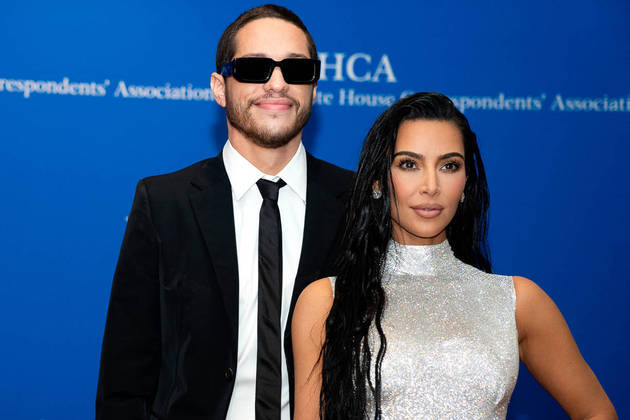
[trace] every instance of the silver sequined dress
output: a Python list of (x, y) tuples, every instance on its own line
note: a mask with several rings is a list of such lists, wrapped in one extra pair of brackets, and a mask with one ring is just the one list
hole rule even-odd
[[(383, 279), (387, 302), (381, 323), (388, 343), (382, 366), (382, 419), (505, 419), (508, 403), (517, 379), (519, 362), (518, 337), (515, 322), (515, 294), (512, 277), (487, 274), (456, 259), (447, 241), (437, 245), (421, 246), (400, 245), (392, 241), (389, 246)], [(372, 350), (376, 351), (377, 336), (374, 327), (370, 337)], [(368, 405), (370, 419), (374, 417), (372, 400)]]

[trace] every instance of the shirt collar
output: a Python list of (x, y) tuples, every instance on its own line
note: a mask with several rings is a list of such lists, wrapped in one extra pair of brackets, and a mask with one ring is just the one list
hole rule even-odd
[(275, 176), (263, 173), (246, 159), (233, 147), (228, 139), (223, 149), (222, 155), (225, 167), (235, 199), (240, 200), (247, 191), (261, 178), (267, 179), (275, 182), (281, 177), (286, 183), (300, 198), (304, 203), (306, 199), (307, 173), (306, 152), (301, 142), (295, 154), (284, 168)]

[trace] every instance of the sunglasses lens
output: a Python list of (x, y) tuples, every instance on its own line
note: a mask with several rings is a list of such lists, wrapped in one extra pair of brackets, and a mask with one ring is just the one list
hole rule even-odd
[(268, 58), (256, 57), (247, 57), (245, 58), (238, 58), (233, 61), (233, 75), (236, 80), (246, 83), (265, 83), (270, 77), (273, 64), (273, 60)]
[(289, 58), (282, 61), (281, 66), (283, 76), (286, 82), (292, 84), (308, 84), (316, 82), (319, 77), (319, 60), (303, 59), (297, 58), (293, 59)]
[(319, 78), (320, 62), (317, 60), (298, 58), (290, 58), (277, 62), (269, 58), (261, 57), (246, 57), (234, 59), (232, 63), (232, 74), (234, 78), (240, 82), (247, 83), (264, 83), (269, 80), (276, 65), (280, 65), (283, 77), (287, 84), (308, 84), (315, 83)]

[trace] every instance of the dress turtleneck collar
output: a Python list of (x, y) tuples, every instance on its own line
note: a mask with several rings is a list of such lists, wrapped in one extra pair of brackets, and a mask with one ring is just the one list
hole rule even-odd
[(398, 274), (431, 275), (443, 270), (445, 266), (453, 263), (456, 259), (447, 240), (435, 245), (406, 245), (398, 243), (391, 239), (388, 246), (385, 268), (385, 273)]

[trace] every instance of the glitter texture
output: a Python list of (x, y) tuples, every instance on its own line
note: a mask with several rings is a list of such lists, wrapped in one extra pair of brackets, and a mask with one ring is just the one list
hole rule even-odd
[[(392, 241), (389, 246), (383, 277), (383, 285), (387, 298), (382, 324), (387, 341), (387, 348), (382, 365), (382, 418), (388, 419), (505, 419), (508, 403), (516, 382), (519, 364), (518, 337), (515, 322), (515, 295), (512, 277), (487, 274), (456, 259), (447, 241), (437, 245), (421, 246), (400, 245)], [(374, 356), (378, 348), (378, 335), (372, 327), (370, 341)], [(370, 419), (374, 417), (372, 402), (367, 406)]]

